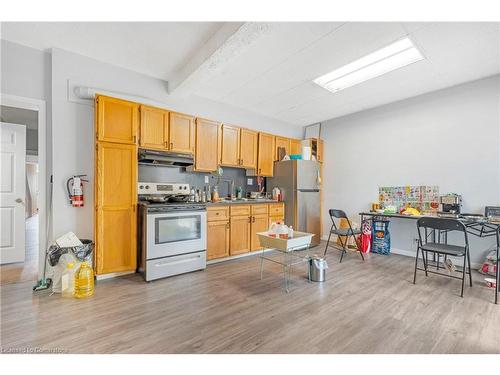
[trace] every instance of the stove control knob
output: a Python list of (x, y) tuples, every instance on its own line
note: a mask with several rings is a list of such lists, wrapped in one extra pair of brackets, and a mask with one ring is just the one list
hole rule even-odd
[(149, 185), (147, 185), (146, 184), (145, 189), (149, 189)]
[(145, 186), (141, 185), (139, 187), (140, 190), (144, 189), (144, 187)]

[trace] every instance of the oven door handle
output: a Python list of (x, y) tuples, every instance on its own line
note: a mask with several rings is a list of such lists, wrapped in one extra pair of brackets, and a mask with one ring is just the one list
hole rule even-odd
[(196, 255), (191, 257), (175, 261), (171, 262), (156, 263), (154, 266), (157, 267), (162, 267), (172, 265), (174, 265), (186, 263), (196, 259), (200, 258), (200, 255)]

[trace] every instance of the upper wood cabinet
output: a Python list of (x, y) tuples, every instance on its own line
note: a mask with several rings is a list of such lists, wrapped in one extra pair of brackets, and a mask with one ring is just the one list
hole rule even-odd
[(169, 129), (169, 118), (168, 111), (152, 107), (141, 105), (140, 110), (141, 119), (140, 126), (140, 136), (139, 143), (140, 147), (150, 149), (164, 150), (168, 149), (169, 143), (168, 139)]
[(290, 140), (291, 144), (290, 154), (302, 154), (302, 151), (301, 140), (296, 139), (292, 139)]
[(280, 147), (285, 149), (287, 155), (289, 155), (291, 150), (291, 139), (277, 136), (275, 138), (275, 159), (273, 160), (279, 161), (279, 149)]
[(98, 141), (102, 141), (126, 144), (136, 144), (139, 118), (139, 104), (119, 99), (98, 95), (95, 100), (96, 115), (95, 119), (96, 129), (96, 137)]
[(317, 160), (322, 163), (324, 160), (324, 141), (321, 139), (317, 139)]
[(258, 140), (258, 133), (249, 129), (241, 128), (240, 131), (240, 165), (245, 168), (250, 169), (257, 169)]
[(258, 152), (258, 166), (257, 175), (262, 176), (273, 176), (273, 167), (275, 151), (275, 136), (265, 133), (259, 133)]
[(223, 124), (221, 130), (221, 157), (220, 164), (224, 166), (232, 166), (237, 167), (241, 165), (240, 152), (240, 128), (238, 127)]
[(135, 270), (137, 266), (136, 255), (137, 248), (136, 227), (137, 215), (136, 211), (137, 199), (137, 146), (105, 142), (97, 142), (96, 165), (95, 207), (96, 211), (95, 220), (95, 266), (97, 274), (102, 274)]
[(216, 122), (198, 118), (196, 120), (196, 134), (195, 171), (205, 171), (209, 172), (218, 169), (219, 154), (218, 149), (220, 124)]
[(185, 153), (194, 153), (195, 139), (195, 121), (194, 117), (187, 115), (173, 112), (169, 112), (169, 145), (168, 149), (171, 151)]

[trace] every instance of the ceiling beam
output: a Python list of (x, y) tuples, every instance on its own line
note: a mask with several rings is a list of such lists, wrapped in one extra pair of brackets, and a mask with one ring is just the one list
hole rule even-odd
[(277, 28), (276, 24), (259, 22), (248, 22), (244, 23), (225, 23), (192, 57), (187, 63), (168, 80), (168, 88), (169, 94), (174, 94), (177, 96), (186, 97), (195, 91), (198, 85), (206, 81), (228, 63), (233, 59), (245, 51), (251, 45), (262, 37), (269, 34)]

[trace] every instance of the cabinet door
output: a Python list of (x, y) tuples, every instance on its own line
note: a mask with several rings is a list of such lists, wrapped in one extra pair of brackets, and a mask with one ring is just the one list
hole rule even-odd
[(195, 131), (195, 122), (192, 116), (171, 112), (169, 115), (169, 150), (176, 152), (187, 153), (194, 153)]
[(240, 129), (237, 127), (225, 125), (222, 125), (221, 142), (221, 165), (228, 166), (238, 166), (241, 164), (240, 155)]
[(259, 133), (258, 158), (258, 168), (257, 175), (263, 176), (267, 176), (272, 177), (273, 173), (273, 166), (275, 150), (275, 138), (273, 135), (264, 133)]
[(220, 124), (216, 122), (197, 118), (196, 121), (196, 142), (195, 165), (195, 169), (198, 171), (215, 171), (218, 167), (218, 144)]
[(261, 249), (259, 238), (256, 233), (268, 231), (269, 225), (268, 215), (263, 215), (259, 214), (252, 217), (251, 230), (251, 250), (253, 251)]
[(224, 221), (216, 221), (208, 222), (207, 241), (207, 258), (208, 260), (220, 258), (229, 256), (229, 242), (230, 224), (228, 220)]
[(301, 140), (293, 139), (291, 139), (291, 149), (290, 154), (300, 154), (302, 153)]
[(136, 235), (137, 215), (136, 211), (137, 199), (137, 147), (133, 145), (127, 145), (99, 142), (97, 146), (96, 165), (96, 190), (95, 194), (96, 220), (95, 250), (96, 258), (96, 273), (101, 274), (135, 270), (137, 266), (136, 261), (136, 248), (137, 240)]
[(96, 126), (96, 135), (98, 141), (103, 141), (126, 144), (136, 144), (137, 140), (137, 136), (139, 113), (139, 104), (119, 99), (103, 96), (96, 96), (96, 116), (95, 120)]
[(230, 218), (230, 255), (236, 255), (246, 253), (250, 251), (251, 226), (250, 217), (248, 216), (234, 216)]
[(140, 108), (141, 119), (140, 124), (140, 137), (139, 144), (142, 148), (162, 150), (168, 150), (168, 127), (169, 121), (168, 112), (160, 109), (142, 105)]
[(273, 160), (279, 161), (279, 148), (285, 148), (287, 156), (288, 155), (290, 154), (291, 147), (291, 143), (289, 138), (285, 138), (276, 136), (275, 139), (275, 159)]
[(318, 139), (317, 142), (317, 159), (319, 162), (323, 162), (324, 160), (324, 143), (322, 139)]
[(257, 169), (258, 138), (258, 133), (247, 129), (242, 128), (240, 131), (240, 152), (241, 166), (248, 169)]

